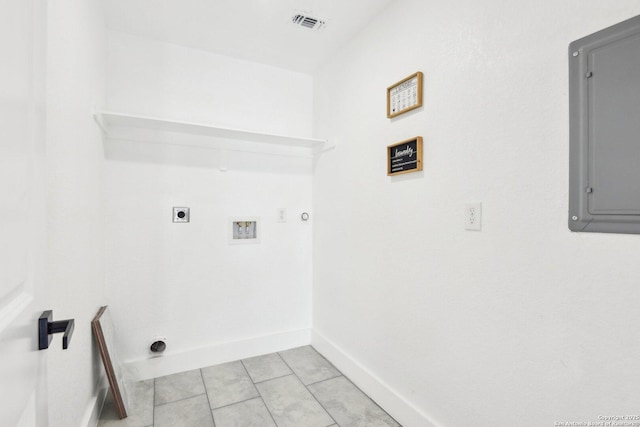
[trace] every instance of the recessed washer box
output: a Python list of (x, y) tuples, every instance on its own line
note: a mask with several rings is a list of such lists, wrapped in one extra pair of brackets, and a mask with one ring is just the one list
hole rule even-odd
[(229, 244), (245, 244), (260, 243), (260, 222), (258, 217), (238, 217), (230, 219), (229, 238)]
[(569, 208), (568, 222), (570, 230), (581, 232), (640, 233), (640, 15), (573, 42), (569, 46), (570, 157)]

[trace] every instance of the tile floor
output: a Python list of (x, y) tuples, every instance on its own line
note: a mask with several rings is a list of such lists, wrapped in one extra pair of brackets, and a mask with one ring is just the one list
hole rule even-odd
[(354, 385), (310, 345), (284, 351), (185, 372), (136, 383), (133, 392), (133, 401), (127, 418), (119, 421), (110, 396), (105, 403), (98, 427), (303, 427), (400, 426), (397, 422)]

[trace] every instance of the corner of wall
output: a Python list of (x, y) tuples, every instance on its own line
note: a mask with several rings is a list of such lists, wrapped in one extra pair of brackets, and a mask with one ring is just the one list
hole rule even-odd
[(333, 342), (316, 330), (311, 329), (311, 345), (332, 363), (359, 388), (370, 397), (402, 425), (414, 427), (443, 427), (421, 411), (404, 397), (388, 385)]

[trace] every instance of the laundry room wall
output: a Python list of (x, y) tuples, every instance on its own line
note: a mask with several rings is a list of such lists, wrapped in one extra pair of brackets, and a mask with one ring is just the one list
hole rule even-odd
[[(300, 220), (300, 213), (311, 210), (312, 152), (278, 144), (249, 143), (235, 140), (217, 140), (173, 132), (168, 140), (152, 135), (145, 138), (107, 138), (105, 145), (107, 164), (107, 270), (108, 298), (116, 325), (122, 356), (137, 378), (151, 377), (308, 343), (311, 317), (311, 224)], [(230, 58), (209, 52), (172, 45), (117, 32), (109, 32), (107, 98), (104, 110), (279, 135), (312, 136), (312, 76)], [(259, 217), (260, 243), (236, 245), (228, 242), (232, 219)], [(172, 207), (190, 207), (190, 224), (172, 223)], [(167, 349), (163, 357), (153, 358), (148, 348), (155, 338), (166, 338)], [(285, 222), (279, 222), (278, 209), (285, 209)]]
[[(405, 426), (553, 426), (563, 422), (599, 422), (602, 415), (637, 414), (640, 391), (640, 310), (640, 274), (637, 264), (640, 236), (569, 232), (568, 227), (568, 45), (572, 41), (639, 14), (640, 2), (629, 0), (604, 3), (593, 0), (518, 2), (501, 0), (428, 2), (420, 0), (403, 0), (393, 3), (314, 75), (314, 126), (316, 133), (336, 143), (336, 149), (320, 157), (314, 177), (313, 322), (312, 343)], [(386, 88), (417, 71), (424, 72), (424, 106), (393, 119), (386, 118)], [(387, 177), (386, 146), (417, 136), (424, 137), (423, 172)], [(465, 231), (463, 211), (466, 203), (482, 202), (482, 231)]]

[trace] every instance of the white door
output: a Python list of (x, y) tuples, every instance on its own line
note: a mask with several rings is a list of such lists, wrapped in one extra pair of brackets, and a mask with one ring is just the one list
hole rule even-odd
[(45, 151), (44, 130), (45, 122), (44, 111), (46, 4), (45, 0), (0, 0), (0, 421), (3, 426), (47, 426), (46, 370), (46, 351), (39, 351), (37, 343), (37, 320), (43, 310), (47, 309), (43, 296), (44, 286), (45, 226), (44, 159)]

